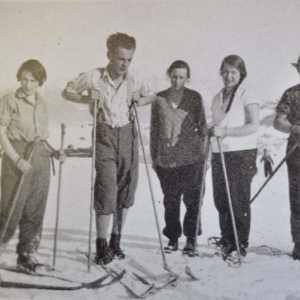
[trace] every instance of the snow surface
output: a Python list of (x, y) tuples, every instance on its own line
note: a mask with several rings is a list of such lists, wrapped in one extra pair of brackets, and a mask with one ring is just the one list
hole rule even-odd
[[(206, 190), (202, 212), (202, 220), (203, 234), (198, 238), (199, 250), (203, 257), (190, 258), (181, 255), (181, 251), (167, 255), (166, 260), (171, 270), (180, 275), (175, 287), (171, 286), (148, 296), (152, 299), (170, 300), (181, 299), (189, 300), (204, 299), (252, 299), (293, 300), (300, 299), (300, 264), (286, 255), (274, 256), (267, 252), (250, 250), (241, 267), (237, 268), (229, 267), (221, 258), (213, 256), (214, 251), (207, 246), (207, 238), (219, 235), (218, 215), (213, 203), (211, 176), (209, 169), (206, 179)], [(87, 271), (87, 259), (75, 249), (88, 250), (88, 240), (91, 182), (91, 158), (69, 158), (63, 166), (59, 227), (58, 247), (55, 270), (48, 273), (83, 282), (92, 281), (104, 275), (105, 271), (93, 265), (89, 274)], [(133, 270), (147, 277), (150, 281), (154, 280), (156, 285), (160, 285), (169, 278), (166, 270), (164, 270), (150, 194), (144, 165), (141, 160), (139, 181), (136, 197), (136, 203), (130, 211), (123, 233), (122, 247), (125, 251), (126, 259), (112, 264), (117, 269), (128, 269), (124, 281), (130, 279), (131, 285), (139, 293), (146, 287), (138, 283), (132, 275)], [(275, 176), (252, 205), (252, 219), (250, 239), (250, 247), (267, 245), (291, 252), (293, 245), (290, 233), (290, 218), (287, 173), (285, 164)], [(59, 291), (24, 290), (0, 288), (0, 299), (83, 299), (110, 299), (130, 299), (129, 295), (121, 284), (117, 284), (97, 290)], [(261, 126), (259, 136), (260, 150), (257, 165), (259, 169), (253, 181), (252, 190), (253, 195), (264, 182), (263, 166), (259, 161), (263, 147), (268, 147), (276, 166), (284, 156), (286, 136), (277, 132), (270, 127)], [(53, 257), (53, 236), (55, 224), (57, 189), (58, 176), (54, 176), (52, 180), (44, 224), (43, 236), (38, 255), (39, 261), (51, 265)], [(75, 148), (90, 146), (90, 126), (67, 127), (66, 141), (65, 145), (73, 144)], [(39, 278), (0, 270), (2, 280), (18, 281), (43, 284), (72, 285), (55, 279)], [(14, 265), (16, 261), (15, 247), (17, 242), (17, 232), (0, 258), (0, 266)], [(161, 229), (164, 225), (162, 195), (159, 182), (155, 174), (151, 169), (151, 174)], [(58, 149), (60, 141), (60, 127), (52, 127), (50, 142)], [(199, 280), (194, 281), (183, 272), (188, 264)], [(93, 252), (95, 249), (95, 226), (93, 226)], [(179, 248), (183, 248), (185, 238), (181, 236)], [(147, 139), (148, 129), (144, 125), (143, 133)], [(167, 241), (163, 236), (163, 243), (166, 245)], [(185, 210), (182, 205), (182, 217)]]

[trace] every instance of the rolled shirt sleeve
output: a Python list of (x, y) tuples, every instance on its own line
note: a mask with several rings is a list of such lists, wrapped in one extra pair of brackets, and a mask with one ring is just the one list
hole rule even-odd
[(14, 110), (14, 108), (11, 101), (9, 101), (9, 97), (7, 95), (0, 99), (0, 125), (3, 126), (8, 127), (10, 123), (12, 117), (12, 113)]
[(245, 89), (243, 93), (242, 98), (244, 103), (244, 107), (245, 107), (251, 104), (256, 104), (260, 106), (260, 100), (256, 94), (250, 89)]
[(144, 97), (153, 95), (156, 93), (154, 89), (150, 83), (150, 81), (143, 78), (137, 74), (133, 72), (131, 76), (133, 81), (134, 91), (132, 92), (139, 91), (141, 96)]
[[(76, 78), (69, 81), (65, 90), (70, 93), (75, 93), (79, 95), (80, 95), (85, 91), (97, 86), (97, 81), (99, 81), (100, 75), (100, 71), (96, 69), (97, 70), (92, 70), (84, 73), (78, 74), (80, 75)], [(95, 78), (98, 73), (98, 77), (96, 80)]]

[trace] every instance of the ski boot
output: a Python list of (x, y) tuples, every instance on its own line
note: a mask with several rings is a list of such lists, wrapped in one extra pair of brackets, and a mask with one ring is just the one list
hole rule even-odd
[[(186, 243), (182, 251), (183, 255), (187, 255), (191, 257), (197, 256), (198, 255), (197, 244), (195, 238), (196, 237), (187, 237)], [(195, 248), (195, 254), (194, 251), (194, 246)]]
[(178, 250), (178, 239), (174, 240), (172, 240), (170, 239), (168, 244), (169, 245), (164, 248), (166, 254), (167, 253), (171, 253)]
[(116, 257), (121, 260), (121, 259), (125, 259), (125, 255), (123, 251), (120, 247), (120, 245), (121, 235), (119, 235), (112, 233), (109, 245), (109, 249), (113, 257)]
[(96, 241), (96, 252), (95, 263), (101, 265), (105, 265), (111, 262), (112, 262), (113, 258), (111, 254), (107, 244), (107, 240), (103, 238), (97, 238)]
[(42, 264), (39, 264), (36, 258), (33, 254), (25, 254), (27, 255), (21, 254), (20, 253), (17, 259), (17, 265), (18, 269), (19, 269), (25, 273), (31, 274), (35, 274), (36, 272), (36, 268)]

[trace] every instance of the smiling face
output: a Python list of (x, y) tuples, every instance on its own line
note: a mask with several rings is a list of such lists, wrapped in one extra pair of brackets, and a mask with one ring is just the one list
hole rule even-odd
[(112, 73), (113, 77), (119, 77), (125, 74), (129, 67), (133, 58), (134, 53), (134, 49), (127, 49), (120, 47), (119, 47), (113, 52), (108, 52), (108, 56), (110, 69)]
[(26, 96), (31, 96), (35, 94), (36, 93), (39, 86), (39, 82), (33, 77), (31, 72), (25, 71), (23, 71), (21, 75), (20, 84), (21, 82), (21, 87)]
[(188, 79), (187, 69), (185, 68), (175, 68), (177, 69), (173, 69), (170, 75), (170, 79), (172, 88), (176, 90), (180, 90), (183, 89)]
[(241, 78), (241, 74), (239, 70), (235, 67), (226, 63), (225, 63), (222, 69), (221, 76), (222, 76), (225, 87), (230, 89), (231, 88), (235, 87), (239, 82)]

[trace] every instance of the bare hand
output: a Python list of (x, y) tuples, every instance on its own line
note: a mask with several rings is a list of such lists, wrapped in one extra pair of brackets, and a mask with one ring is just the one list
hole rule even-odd
[(64, 151), (62, 150), (59, 150), (55, 151), (52, 155), (53, 157), (63, 163), (66, 161), (66, 155)]
[(225, 136), (225, 129), (221, 128), (223, 127), (218, 126), (214, 126), (211, 131), (212, 136), (218, 137), (222, 137)]
[(31, 168), (31, 167), (30, 163), (26, 160), (24, 159), (20, 159), (17, 164), (17, 168), (23, 172), (25, 174), (27, 174)]
[(66, 160), (66, 155), (64, 151), (63, 150), (59, 150), (59, 155), (58, 160), (62, 163), (64, 163)]
[(139, 102), (140, 98), (141, 98), (140, 93), (139, 91), (135, 91), (132, 96), (132, 100), (135, 102)]

